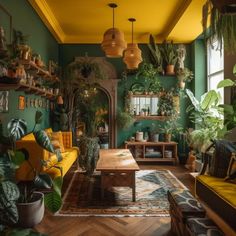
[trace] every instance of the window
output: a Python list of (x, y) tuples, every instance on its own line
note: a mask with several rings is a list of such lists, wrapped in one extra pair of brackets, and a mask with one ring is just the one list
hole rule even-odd
[(224, 53), (222, 48), (222, 52), (219, 52), (221, 51), (217, 49), (218, 45), (218, 43), (216, 40), (213, 44), (213, 46), (208, 40), (207, 47), (207, 71), (208, 87), (208, 91), (214, 89), (220, 92), (222, 99), (222, 104), (224, 101), (224, 90), (223, 88), (219, 89), (217, 89), (217, 85), (220, 81), (224, 79)]

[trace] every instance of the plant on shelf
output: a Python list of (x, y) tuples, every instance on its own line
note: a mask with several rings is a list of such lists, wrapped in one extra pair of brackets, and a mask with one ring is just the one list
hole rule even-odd
[(185, 87), (185, 83), (187, 82), (191, 82), (194, 76), (192, 71), (185, 67), (186, 68), (178, 68), (176, 71), (176, 76), (178, 80), (179, 84), (179, 87), (182, 89), (186, 88)]
[(164, 94), (159, 97), (158, 106), (158, 114), (162, 116), (172, 116), (174, 114), (173, 97), (172, 92), (165, 92)]
[[(17, 223), (19, 226), (26, 227), (32, 227), (41, 221), (44, 213), (44, 203), (49, 210), (53, 212), (57, 211), (60, 207), (62, 202), (61, 195), (62, 177), (56, 178), (53, 181), (47, 173), (40, 173), (35, 169), (33, 167), (29, 159), (29, 155), (26, 149), (21, 149), (17, 150), (15, 142), (26, 134), (27, 130), (27, 123), (22, 119), (12, 119), (7, 126), (9, 135), (8, 139), (10, 143), (11, 148), (0, 153), (0, 189), (4, 190), (0, 192), (0, 224), (3, 228), (7, 225), (6, 229), (11, 226)], [(37, 111), (35, 115), (35, 125), (33, 129), (33, 133), (38, 144), (50, 152), (56, 153), (57, 158), (60, 158), (60, 153), (54, 150), (49, 138), (43, 130), (34, 131), (36, 126), (42, 122), (42, 112)], [(31, 182), (18, 182), (15, 178), (15, 170), (20, 167), (25, 160), (32, 168), (32, 173), (34, 173), (34, 180)], [(34, 191), (38, 189), (42, 190), (49, 189), (49, 192), (44, 195), (40, 192)], [(48, 165), (46, 162), (41, 165)], [(32, 206), (34, 210), (30, 209)], [(28, 211), (30, 214), (26, 215)]]
[(162, 58), (163, 56), (165, 63), (166, 61), (166, 74), (169, 75), (173, 75), (175, 74), (174, 69), (177, 62), (178, 57), (177, 56), (177, 51), (175, 45), (174, 46), (173, 41), (169, 42), (166, 41), (166, 40), (161, 44), (160, 51), (161, 49)]
[(150, 129), (149, 127), (150, 132), (150, 136), (152, 141), (154, 142), (158, 142), (159, 140), (159, 133), (160, 135), (162, 128), (161, 130), (161, 126), (160, 123), (156, 122), (152, 122), (151, 125)]
[(222, 50), (223, 46), (228, 52), (232, 53), (236, 53), (236, 8), (234, 3), (230, 0), (221, 1), (213, 0), (207, 0), (203, 7), (202, 12), (202, 24), (205, 37), (207, 39), (207, 29), (209, 32), (210, 38), (210, 42), (212, 46), (216, 39), (219, 44), (219, 49)]
[(137, 73), (136, 74), (136, 78), (138, 78), (140, 76), (145, 77), (143, 78), (149, 80), (153, 81), (156, 77), (158, 73), (157, 69), (153, 66), (153, 64), (145, 62), (142, 62), (140, 67), (139, 68)]
[(180, 132), (181, 130), (182, 132), (182, 127), (179, 122), (179, 117), (176, 112), (175, 114), (172, 115), (168, 120), (164, 121), (164, 123), (161, 129), (165, 136), (165, 140), (166, 142), (170, 142), (172, 138), (172, 135), (174, 135)]
[(162, 74), (164, 73), (163, 68), (163, 61), (160, 48), (159, 47), (156, 43), (155, 40), (154, 36), (151, 34), (149, 37), (149, 44), (147, 44), (150, 52), (151, 57), (151, 61), (155, 68), (157, 69), (158, 73)]

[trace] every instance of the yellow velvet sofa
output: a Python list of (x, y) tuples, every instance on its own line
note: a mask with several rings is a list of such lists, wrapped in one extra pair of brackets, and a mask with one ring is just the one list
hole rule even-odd
[[(28, 151), (29, 155), (29, 161), (24, 161), (20, 167), (16, 172), (16, 176), (17, 180), (22, 181), (32, 180), (34, 177), (34, 173), (33, 169), (35, 169), (38, 173), (42, 172), (47, 173), (53, 178), (60, 176), (64, 176), (68, 171), (72, 165), (77, 159), (79, 152), (78, 148), (72, 146), (72, 132), (61, 132), (65, 151), (61, 153), (62, 155), (62, 160), (58, 162), (56, 155), (51, 153), (39, 146), (34, 137), (33, 133), (28, 134), (21, 139), (16, 142), (16, 149), (24, 148)], [(44, 131), (48, 133), (53, 132), (50, 128)], [(47, 163), (47, 165), (42, 165), (42, 162)]]

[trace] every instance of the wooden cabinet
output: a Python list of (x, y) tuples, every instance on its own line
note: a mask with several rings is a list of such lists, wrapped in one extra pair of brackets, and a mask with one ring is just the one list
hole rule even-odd
[(126, 141), (125, 144), (125, 148), (130, 150), (134, 157), (136, 161), (149, 162), (170, 162), (175, 164), (178, 162), (177, 149), (177, 143), (175, 142), (136, 142)]

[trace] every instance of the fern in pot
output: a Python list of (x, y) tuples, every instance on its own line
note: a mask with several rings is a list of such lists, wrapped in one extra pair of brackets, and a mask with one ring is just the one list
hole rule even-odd
[[(28, 228), (32, 227), (37, 224), (42, 220), (44, 213), (44, 198), (46, 207), (53, 212), (57, 211), (61, 205), (61, 194), (62, 178), (60, 177), (53, 180), (51, 178), (47, 173), (38, 173), (30, 162), (28, 153), (26, 149), (22, 149), (16, 150), (15, 141), (21, 138), (27, 133), (27, 123), (22, 119), (12, 119), (7, 126), (12, 148), (0, 154), (0, 189), (3, 191), (0, 191), (0, 225), (4, 225), (11, 226), (16, 224), (21, 227)], [(15, 177), (15, 170), (20, 167), (25, 160), (31, 167), (35, 177), (32, 182), (18, 182)], [(51, 143), (49, 138), (43, 130), (40, 130), (33, 133), (38, 144), (49, 151), (55, 153), (55, 151)], [(35, 117), (35, 125), (33, 131), (37, 125), (42, 121), (42, 113), (37, 110)], [(43, 195), (42, 191), (47, 189), (48, 193)], [(40, 191), (35, 191), (36, 189), (40, 189)], [(57, 153), (57, 157), (61, 154)]]

